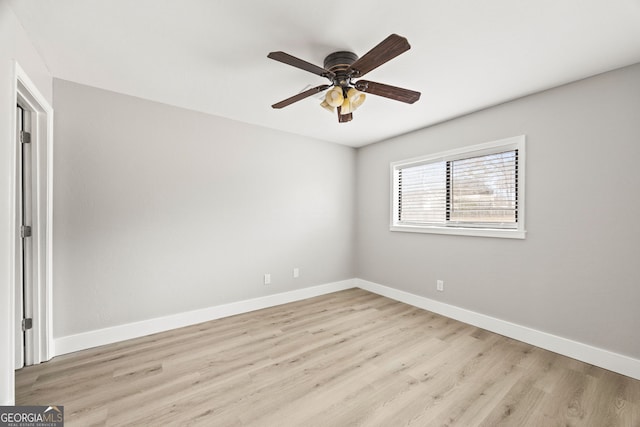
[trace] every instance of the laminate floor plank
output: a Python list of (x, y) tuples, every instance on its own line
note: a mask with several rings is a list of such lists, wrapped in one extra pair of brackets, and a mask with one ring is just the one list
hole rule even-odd
[(640, 381), (593, 366), (356, 288), (87, 350), (54, 358), (49, 362), (16, 371), (16, 405), (61, 404), (65, 406), (65, 426), (76, 426), (365, 426), (619, 426), (640, 427)]

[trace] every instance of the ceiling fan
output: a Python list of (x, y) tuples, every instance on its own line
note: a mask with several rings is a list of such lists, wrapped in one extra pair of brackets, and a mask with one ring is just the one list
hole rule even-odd
[(339, 123), (350, 122), (353, 118), (353, 111), (363, 103), (365, 98), (365, 93), (376, 95), (411, 104), (417, 101), (420, 97), (420, 92), (360, 79), (362, 76), (399, 55), (410, 49), (407, 39), (396, 34), (392, 34), (360, 58), (354, 53), (347, 51), (339, 51), (329, 54), (325, 59), (322, 68), (281, 51), (271, 52), (267, 57), (329, 79), (330, 83), (312, 88), (272, 105), (273, 109), (279, 109), (316, 94), (328, 90), (324, 100), (320, 105), (331, 111), (337, 109)]

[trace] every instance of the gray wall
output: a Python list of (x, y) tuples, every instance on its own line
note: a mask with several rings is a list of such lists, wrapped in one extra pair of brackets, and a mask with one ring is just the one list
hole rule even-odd
[[(54, 78), (55, 137), (54, 250), (54, 338), (97, 329), (345, 279), (353, 277), (355, 149), (318, 141), (59, 80)], [(272, 285), (263, 285), (263, 273), (272, 273)], [(300, 278), (292, 279), (292, 268), (300, 267)]]
[[(520, 99), (419, 131), (359, 149), (357, 163), (357, 277), (640, 359), (640, 308), (640, 271), (638, 267), (640, 240), (640, 78), (639, 64)], [(389, 232), (389, 162), (450, 149), (520, 135), (527, 135), (526, 218), (527, 238), (521, 240)], [(436, 278), (445, 280), (445, 293), (435, 292)]]

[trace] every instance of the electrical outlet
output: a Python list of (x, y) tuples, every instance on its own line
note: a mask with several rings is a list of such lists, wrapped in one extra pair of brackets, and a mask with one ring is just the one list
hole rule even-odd
[(437, 280), (436, 287), (437, 291), (443, 292), (444, 290), (444, 281), (442, 280)]
[(267, 285), (271, 284), (271, 275), (267, 273), (268, 274), (264, 274), (264, 284)]
[(293, 268), (293, 278), (299, 278), (299, 268), (295, 267), (297, 268)]

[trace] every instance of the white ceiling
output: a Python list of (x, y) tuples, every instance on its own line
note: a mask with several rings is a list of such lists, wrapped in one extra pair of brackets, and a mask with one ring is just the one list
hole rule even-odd
[[(640, 62), (640, 0), (394, 0), (308, 1), (282, 0), (11, 0), (10, 4), (55, 77), (262, 126), (356, 147), (401, 134), (531, 93), (627, 65)], [(324, 84), (326, 79), (266, 58), (269, 52), (281, 50), (322, 67), (324, 57), (335, 50), (350, 50), (361, 56), (393, 32), (408, 38), (412, 49), (366, 75), (366, 79), (420, 91), (423, 97), (412, 106), (371, 95), (350, 123), (339, 124), (336, 117), (319, 107), (319, 100), (311, 97), (278, 111), (269, 106), (310, 87)]]

